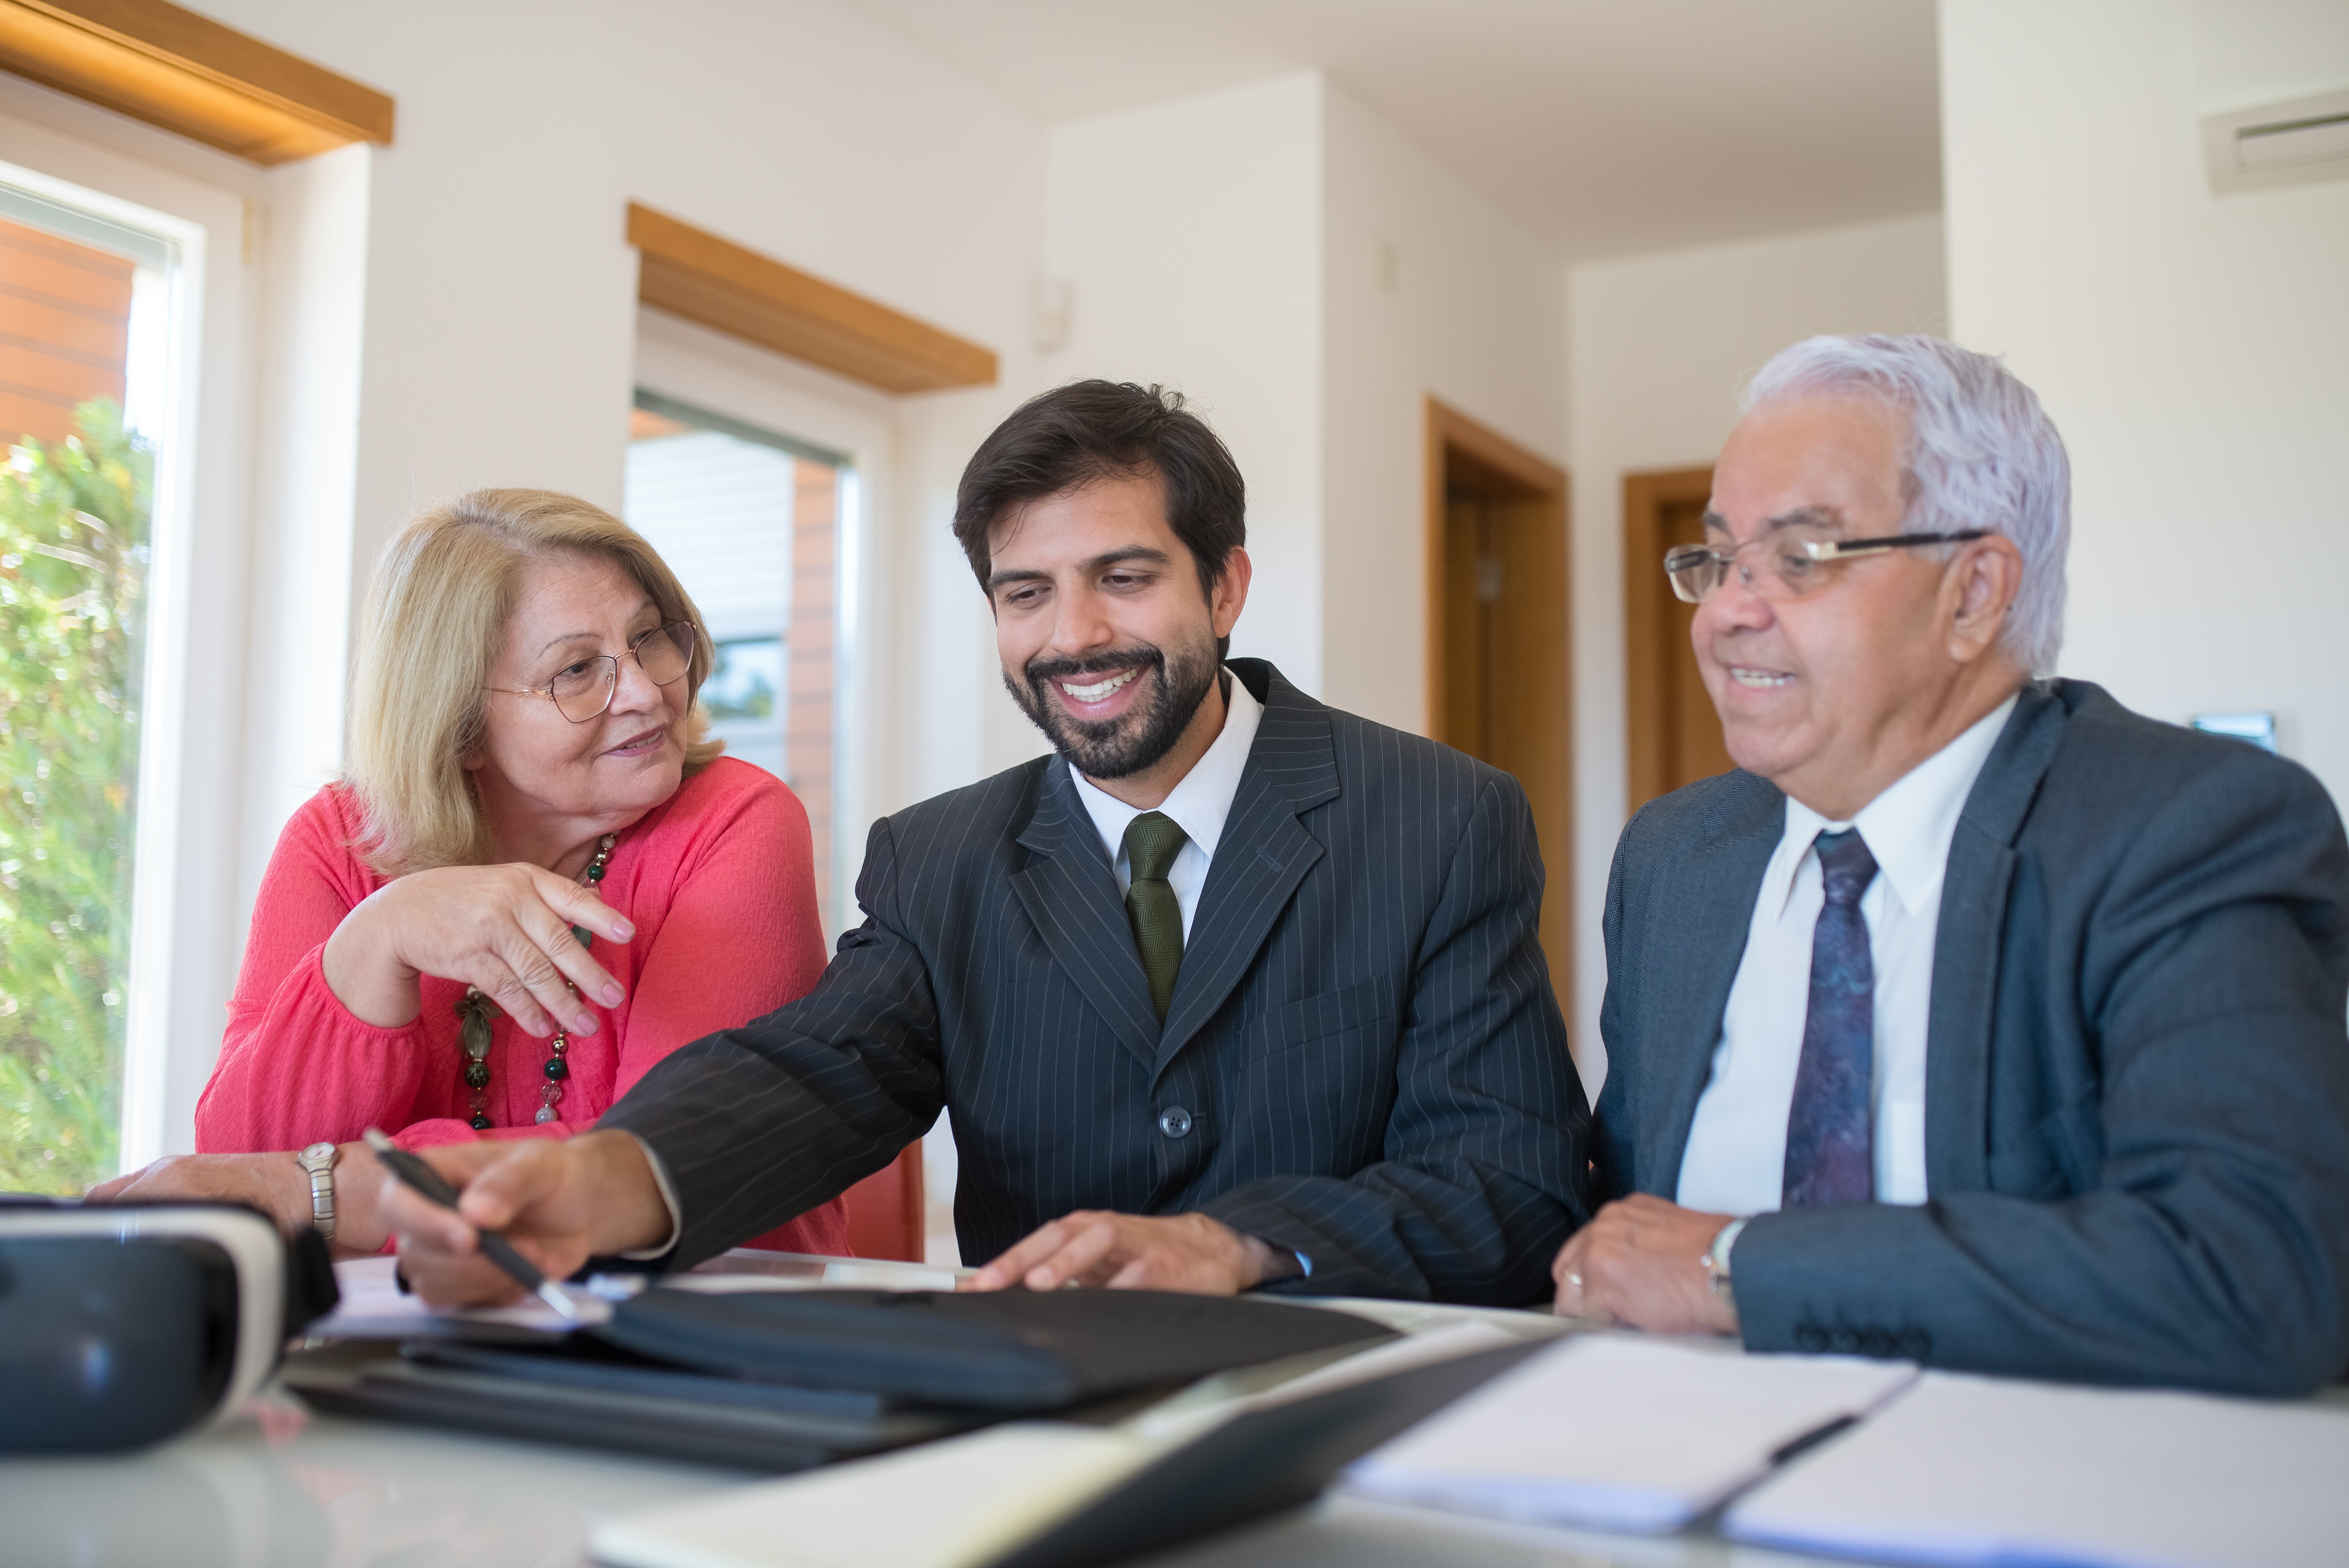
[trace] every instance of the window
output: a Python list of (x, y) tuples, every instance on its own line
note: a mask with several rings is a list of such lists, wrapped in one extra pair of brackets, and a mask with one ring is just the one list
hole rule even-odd
[[(97, 620), (58, 628), (73, 657), (17, 665), (16, 694), (37, 710), (112, 697), (111, 780), (92, 778), (76, 809), (57, 780), (89, 772), (53, 738), (0, 758), (5, 808), (38, 816), (40, 832), (74, 833), (78, 853), (106, 853), (77, 894), (80, 914), (41, 913), (0, 883), (0, 944), (80, 941), (97, 926), (107, 942), (73, 992), (78, 1012), (1, 982), (18, 1010), (0, 1019), (0, 1188), (77, 1191), (87, 1180), (193, 1147), (193, 1110), (217, 1050), (244, 935), (244, 909), (277, 823), (247, 830), (252, 802), (270, 799), (276, 770), (267, 748), (251, 746), (255, 720), (274, 724), (268, 681), (254, 676), (297, 668), (305, 680), (327, 661), (285, 656), (252, 597), (255, 519), (285, 515), (297, 543), (328, 531), (334, 513), (285, 476), (337, 472), (331, 438), (356, 408), (356, 335), (347, 372), (336, 343), (305, 349), (303, 394), (257, 439), (257, 325), (327, 314), (315, 308), (320, 271), (289, 247), (272, 261), (272, 290), (258, 286), (272, 232), (339, 235), (347, 222), (305, 192), (342, 195), (366, 173), (364, 147), (329, 155), (280, 198), (259, 172), (181, 139), (0, 75), (0, 219), (19, 242), (0, 285), (0, 382), (22, 400), (0, 404), (1, 479), (26, 473), (10, 447), (33, 435), (46, 452), (92, 394), (120, 400), (124, 435), (146, 476), (143, 557), (136, 542), (113, 560), (120, 639), (98, 645)], [(347, 568), (330, 585), (308, 577), (286, 596), (297, 603), (347, 603)], [(102, 1021), (103, 1047), (77, 1046), (89, 1059), (60, 1071), (60, 1040), (95, 1033), (87, 1019)], [(315, 789), (316, 705), (281, 727), (314, 746), (302, 755)], [(27, 588), (0, 626), (9, 650), (38, 605)], [(26, 867), (50, 867), (67, 840), (0, 852)], [(294, 583), (299, 550), (272, 544), (273, 571)], [(107, 745), (109, 726), (85, 723), (78, 744)], [(11, 837), (31, 834), (32, 816), (7, 819)], [(318, 683), (339, 692), (340, 658)], [(41, 259), (76, 265), (36, 276)]]
[(676, 571), (707, 622), (718, 656), (700, 697), (730, 754), (783, 778), (808, 810), (813, 840), (816, 885), (827, 931), (837, 930), (834, 908), (839, 634), (837, 550), (843, 503), (853, 472), (845, 456), (648, 391), (639, 391), (633, 417), (626, 480), (625, 513)]
[(120, 1153), (123, 1085), (134, 958), (134, 909), (157, 452), (169, 445), (184, 272), (181, 234), (122, 220), (119, 205), (19, 169), (0, 167), (0, 433), (9, 450), (0, 479), (0, 1190), (73, 1192), (114, 1172)]

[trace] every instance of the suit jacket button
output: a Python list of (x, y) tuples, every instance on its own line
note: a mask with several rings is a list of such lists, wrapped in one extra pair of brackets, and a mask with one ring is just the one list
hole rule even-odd
[(1193, 1126), (1193, 1118), (1186, 1109), (1178, 1105), (1166, 1108), (1158, 1118), (1158, 1128), (1167, 1138), (1178, 1140), (1187, 1136)]
[(1847, 1355), (1857, 1354), (1860, 1348), (1860, 1336), (1855, 1329), (1847, 1326), (1838, 1326), (1830, 1331), (1827, 1336), (1828, 1347), (1837, 1354)]
[(1797, 1350), (1808, 1353), (1816, 1353), (1826, 1350), (1827, 1343), (1827, 1336), (1819, 1326), (1810, 1324), (1804, 1324), (1797, 1326), (1793, 1333)]

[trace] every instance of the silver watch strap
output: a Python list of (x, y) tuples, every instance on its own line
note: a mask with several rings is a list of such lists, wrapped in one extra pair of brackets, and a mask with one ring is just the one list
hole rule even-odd
[(1748, 1222), (1746, 1216), (1732, 1220), (1722, 1227), (1703, 1255), (1702, 1261), (1710, 1287), (1716, 1295), (1733, 1304), (1734, 1298), (1732, 1279), (1731, 1254), (1736, 1242)]
[(336, 1220), (333, 1167), (337, 1150), (329, 1146), (324, 1158), (314, 1156), (308, 1149), (297, 1157), (309, 1177), (314, 1224), (323, 1239), (330, 1242), (335, 1238)]

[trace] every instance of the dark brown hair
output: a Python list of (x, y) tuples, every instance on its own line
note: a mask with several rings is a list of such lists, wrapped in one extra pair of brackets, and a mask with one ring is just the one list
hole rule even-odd
[(958, 488), (953, 530), (983, 590), (991, 573), (988, 531), (1007, 511), (1104, 479), (1156, 475), (1162, 482), (1167, 524), (1193, 555), (1204, 594), (1211, 598), (1230, 551), (1246, 542), (1244, 480), (1228, 450), (1207, 425), (1185, 407), (1183, 395), (1159, 387), (1089, 378), (1040, 394), (1018, 408), (981, 444), (967, 467)]

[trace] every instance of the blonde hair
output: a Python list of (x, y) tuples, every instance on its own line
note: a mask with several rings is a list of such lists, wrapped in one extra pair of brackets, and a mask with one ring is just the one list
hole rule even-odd
[(564, 554), (611, 560), (640, 584), (666, 622), (688, 621), (696, 635), (688, 674), (689, 714), (684, 775), (697, 773), (723, 750), (723, 742), (707, 738), (708, 716), (694, 698), (713, 664), (714, 649), (703, 619), (674, 573), (645, 539), (609, 513), (575, 497), (547, 490), (506, 489), (474, 490), (425, 510), (388, 545), (375, 574), (355, 672), (345, 783), (357, 798), (365, 825), (355, 846), (378, 871), (395, 876), (436, 867), (486, 863), (492, 853), (490, 832), (462, 759), (481, 743), (491, 667), (512, 614), (522, 567), (529, 560)]

